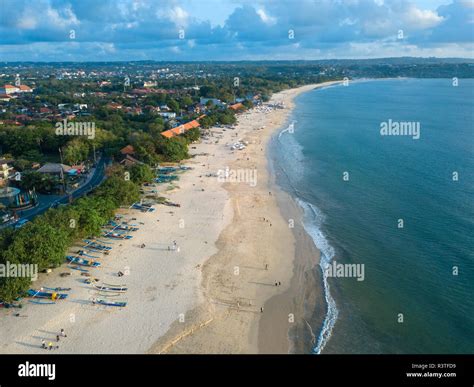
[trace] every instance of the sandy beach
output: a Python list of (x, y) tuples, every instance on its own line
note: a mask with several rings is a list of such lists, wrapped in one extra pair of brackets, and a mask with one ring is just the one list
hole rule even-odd
[[(121, 298), (128, 302), (126, 309), (93, 305), (90, 301), (97, 291), (84, 282), (81, 273), (64, 265), (47, 275), (42, 273), (32, 287), (65, 287), (72, 288), (68, 299), (53, 305), (40, 305), (24, 302), (24, 309), (0, 310), (0, 352), (5, 353), (46, 353), (41, 347), (41, 339), (52, 340), (62, 327), (69, 336), (59, 341), (58, 353), (307, 353), (315, 334), (311, 328), (319, 324), (324, 316), (324, 304), (321, 296), (319, 278), (312, 269), (318, 262), (319, 254), (301, 226), (301, 212), (287, 194), (278, 189), (271, 174), (267, 146), (271, 136), (286, 123), (293, 107), (293, 99), (301, 93), (327, 84), (320, 84), (291, 89), (273, 95), (270, 104), (284, 103), (284, 109), (256, 108), (238, 115), (238, 123), (234, 129), (211, 128), (212, 134), (190, 148), (192, 158), (183, 163), (193, 168), (181, 174), (174, 187), (164, 184), (157, 185), (158, 194), (182, 206), (172, 207), (156, 204), (154, 213), (143, 213), (136, 210), (123, 209), (118, 212), (140, 227), (131, 240), (114, 241), (112, 253), (100, 259), (102, 267), (90, 270), (91, 276), (107, 283), (127, 285), (128, 290)], [(230, 145), (239, 141), (247, 146), (241, 150), (231, 150)], [(174, 240), (178, 244), (178, 250), (169, 249)], [(241, 173), (236, 181), (231, 178), (233, 172)], [(72, 272), (69, 277), (60, 277), (63, 272)], [(123, 277), (116, 277), (119, 271), (126, 273)], [(315, 305), (309, 311), (304, 304)], [(227, 169), (231, 174), (221, 174)]]

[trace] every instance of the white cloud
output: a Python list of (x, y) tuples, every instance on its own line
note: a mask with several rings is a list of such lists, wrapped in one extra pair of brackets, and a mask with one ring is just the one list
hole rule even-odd
[(66, 6), (60, 14), (57, 9), (55, 9), (50, 6), (49, 5), (46, 11), (46, 15), (48, 19), (48, 23), (50, 23), (54, 26), (62, 28), (81, 24), (72, 10), (70, 6)]
[(178, 6), (176, 6), (163, 12), (159, 12), (161, 15), (169, 19), (177, 26), (181, 27), (186, 26), (188, 21), (189, 15), (184, 9)]
[(256, 12), (264, 23), (268, 25), (272, 25), (276, 24), (276, 18), (268, 15), (265, 11), (264, 9), (258, 9)]
[(422, 10), (413, 6), (406, 11), (405, 16), (405, 21), (409, 26), (411, 30), (420, 29), (425, 29), (434, 27), (441, 23), (444, 19), (443, 17), (438, 15), (435, 11), (427, 10)]

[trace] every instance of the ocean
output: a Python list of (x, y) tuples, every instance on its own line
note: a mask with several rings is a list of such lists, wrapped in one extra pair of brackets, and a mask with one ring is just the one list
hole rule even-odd
[(319, 334), (312, 353), (393, 353), (397, 354), (438, 353), (474, 353), (474, 97), (474, 79), (460, 79), (456, 87), (451, 79), (389, 79), (360, 81), (310, 91), (297, 97), (292, 115), (284, 129), (272, 141), (272, 154), (277, 184), (292, 195), (304, 211), (304, 228), (322, 253), (320, 266), (314, 268), (323, 276), (326, 313), (322, 326), (311, 328)]

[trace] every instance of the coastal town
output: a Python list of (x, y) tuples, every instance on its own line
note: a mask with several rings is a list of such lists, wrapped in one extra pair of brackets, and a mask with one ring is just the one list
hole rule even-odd
[(74, 378), (83, 383), (118, 386), (171, 380), (178, 383), (225, 383), (229, 377), (241, 384), (273, 384), (290, 375), (314, 375), (317, 385), (472, 385), (472, 355), (474, 348), (473, 181), (474, 59), (473, 0), (73, 0), (0, 0), (0, 170), (0, 387), (30, 385), (70, 385)]
[[(169, 344), (211, 317), (203, 310), (193, 318), (183, 317), (194, 307), (202, 308), (200, 286), (206, 261), (212, 254), (221, 230), (230, 221), (229, 194), (223, 187), (244, 184), (255, 196), (257, 181), (265, 191), (263, 136), (287, 117), (292, 99), (271, 97), (274, 93), (290, 87), (280, 81), (248, 79), (232, 76), (217, 66), (212, 74), (193, 66), (183, 69), (145, 65), (146, 72), (134, 69), (133, 76), (110, 65), (106, 69), (74, 69), (19, 66), (3, 68), (0, 109), (0, 143), (1, 263), (6, 265), (0, 283), (2, 333), (12, 337), (21, 334), (21, 341), (3, 340), (3, 350), (11, 353), (36, 352), (47, 349), (63, 353), (120, 351), (126, 339), (122, 336), (114, 351), (109, 342), (91, 348), (106, 326), (115, 325), (118, 332), (130, 332), (148, 322), (135, 318), (151, 305), (138, 301), (148, 290), (152, 309), (161, 322), (150, 329), (156, 333), (148, 341), (125, 345), (132, 352), (170, 352), (179, 347)], [(244, 293), (224, 302), (220, 285), (212, 290), (217, 291), (224, 309), (254, 310), (263, 312), (264, 302)], [(98, 313), (103, 316), (97, 330), (86, 340), (76, 340), (83, 325), (58, 316), (65, 313), (87, 321)], [(38, 328), (59, 324), (57, 335), (40, 334)], [(273, 276), (277, 270), (269, 256), (260, 264)], [(29, 276), (19, 276), (12, 272), (13, 261), (22, 269), (31, 269)], [(187, 321), (173, 337), (167, 336), (175, 321)], [(162, 280), (184, 276), (188, 283), (182, 286)], [(278, 220), (262, 216), (268, 226), (278, 230)], [(147, 278), (147, 268), (156, 266), (153, 278)], [(319, 70), (310, 79), (325, 81)], [(239, 168), (232, 168), (233, 163), (246, 162)], [(280, 291), (282, 273), (275, 289)], [(58, 333), (68, 331), (68, 340)], [(203, 226), (207, 229), (206, 235), (199, 232)], [(248, 156), (258, 151), (258, 158)], [(285, 338), (278, 345), (285, 347)]]
[[(0, 181), (2, 203), (0, 221), (0, 227), (12, 226), (18, 228), (38, 214), (61, 204), (66, 204), (96, 188), (105, 178), (105, 165), (111, 166), (114, 162), (127, 168), (137, 164), (145, 164), (155, 167), (160, 158), (155, 154), (150, 155), (142, 145), (150, 135), (161, 134), (163, 147), (167, 147), (168, 139), (183, 136), (189, 141), (195, 141), (202, 131), (215, 124), (230, 125), (235, 123), (235, 113), (263, 102), (261, 94), (249, 92), (232, 95), (214, 90), (208, 86), (204, 94), (196, 85), (177, 89), (157, 88), (158, 80), (187, 79), (186, 74), (174, 73), (168, 68), (159, 68), (151, 71), (148, 80), (143, 80), (143, 75), (135, 78), (122, 77), (116, 72), (74, 71), (61, 69), (38, 78), (31, 75), (31, 69), (23, 74), (3, 73), (1, 79), (9, 82), (0, 87), (0, 134), (1, 138)], [(173, 144), (177, 150), (167, 149), (168, 155), (161, 157), (162, 161), (176, 160), (186, 154), (184, 142), (177, 140)], [(51, 98), (50, 88), (54, 86), (71, 88), (69, 92), (58, 92)], [(219, 94), (227, 102), (215, 97), (211, 93)], [(192, 81), (201, 80), (199, 76)]]
[[(376, 63), (354, 75), (350, 65), (309, 64), (302, 66), (297, 77), (281, 64), (258, 65), (204, 64), (135, 63), (131, 64), (9, 65), (0, 70), (0, 263), (5, 271), (0, 280), (0, 314), (2, 351), (10, 353), (42, 353), (46, 349), (58, 353), (173, 353), (308, 353), (315, 344), (306, 320), (313, 318), (301, 303), (295, 306), (292, 300), (306, 288), (322, 286), (316, 274), (299, 283), (293, 283), (290, 268), (297, 253), (295, 239), (302, 231), (301, 212), (268, 172), (267, 144), (278, 129), (285, 135), (295, 132), (291, 114), (295, 96), (316, 88), (348, 85), (351, 75), (363, 76), (380, 70)], [(310, 253), (297, 266), (308, 273), (318, 264), (319, 252), (309, 245)], [(285, 210), (296, 230), (290, 230), (277, 202), (288, 203)], [(289, 330), (305, 339), (290, 343)], [(403, 75), (407, 67), (394, 67), (391, 72)], [(286, 323), (288, 314), (295, 316), (293, 326)], [(325, 305), (320, 293), (314, 307)], [(12, 270), (27, 272), (27, 276), (14, 275)], [(323, 324), (320, 315), (311, 324)], [(271, 300), (279, 298), (278, 306)]]

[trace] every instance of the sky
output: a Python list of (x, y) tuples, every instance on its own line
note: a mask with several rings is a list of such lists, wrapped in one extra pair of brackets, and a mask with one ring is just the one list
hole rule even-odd
[(0, 0), (0, 61), (113, 61), (157, 60), (174, 61), (205, 60), (255, 60), (368, 58), (411, 56), (422, 57), (453, 57), (474, 58), (474, 0), (178, 0)]

